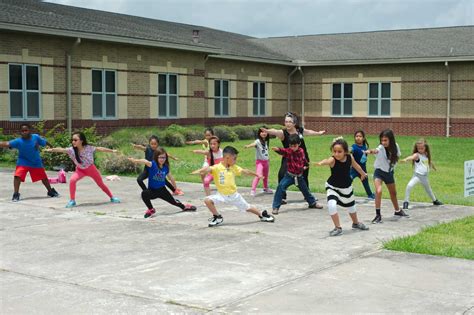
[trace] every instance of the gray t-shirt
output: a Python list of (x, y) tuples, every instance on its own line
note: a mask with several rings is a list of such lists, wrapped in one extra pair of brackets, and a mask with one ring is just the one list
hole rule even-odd
[(255, 146), (256, 152), (256, 160), (269, 160), (268, 150), (268, 146), (265, 144), (266, 145), (262, 145), (261, 141), (258, 139), (255, 141), (256, 147)]
[[(390, 161), (387, 157), (386, 151), (384, 146), (381, 144), (377, 147), (378, 153), (376, 154), (376, 158), (374, 164), (374, 168), (376, 169), (380, 169), (385, 172), (389, 172), (392, 171), (395, 165), (390, 165)], [(399, 149), (398, 143), (396, 143), (397, 151), (397, 156), (401, 157), (400, 147)]]

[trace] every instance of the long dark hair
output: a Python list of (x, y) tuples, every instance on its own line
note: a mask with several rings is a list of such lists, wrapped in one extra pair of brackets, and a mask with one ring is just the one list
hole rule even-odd
[(153, 155), (153, 159), (156, 163), (158, 168), (160, 168), (159, 159), (157, 158), (161, 155), (165, 154), (166, 156), (166, 158), (164, 164), (166, 166), (169, 168), (169, 164), (168, 155), (165, 149), (161, 147), (159, 147), (154, 151)]
[(399, 158), (398, 155), (398, 151), (393, 131), (390, 129), (386, 129), (381, 132), (379, 136), (380, 144), (383, 137), (385, 137), (389, 139), (389, 145), (386, 149), (387, 158), (390, 160), (390, 164), (393, 166), (397, 163)]
[(214, 136), (209, 139), (209, 147), (210, 161), (210, 163), (211, 161), (210, 166), (213, 166), (215, 164), (214, 159), (213, 152), (211, 146), (211, 144), (210, 146), (212, 140), (216, 140), (219, 145), (220, 148), (220, 139), (216, 136)]
[(369, 144), (366, 138), (365, 132), (361, 129), (357, 129), (359, 130), (356, 130), (354, 134), (354, 139), (355, 137), (358, 133), (362, 134), (363, 140), (363, 144), (368, 148), (369, 148)]
[(268, 128), (264, 125), (258, 129), (257, 132), (257, 138), (264, 147), (266, 146), (268, 149), (270, 140), (270, 136), (267, 132), (267, 135), (264, 139), (261, 135), (261, 132), (262, 134), (264, 127), (265, 129)]
[[(84, 148), (87, 144), (88, 145), (86, 137), (84, 133), (82, 132), (74, 132), (72, 136), (77, 135), (80, 137), (78, 138), (82, 141), (82, 145)], [(79, 152), (77, 147), (73, 146), (73, 148), (75, 155), (76, 159), (79, 164), (82, 163), (81, 158), (80, 160)], [(72, 137), (71, 140), (72, 142)]]

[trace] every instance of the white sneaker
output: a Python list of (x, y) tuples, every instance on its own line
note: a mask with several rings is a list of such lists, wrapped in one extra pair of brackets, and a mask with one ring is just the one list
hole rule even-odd
[(255, 190), (251, 190), (250, 194), (253, 198), (254, 196), (255, 198), (256, 192)]

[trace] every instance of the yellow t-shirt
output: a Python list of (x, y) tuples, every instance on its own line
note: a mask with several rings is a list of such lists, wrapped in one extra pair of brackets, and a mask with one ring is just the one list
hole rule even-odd
[(237, 189), (235, 182), (235, 176), (240, 176), (241, 174), (242, 168), (235, 164), (227, 169), (222, 163), (220, 163), (210, 167), (213, 178), (218, 191), (220, 193), (223, 195), (230, 195), (236, 193)]

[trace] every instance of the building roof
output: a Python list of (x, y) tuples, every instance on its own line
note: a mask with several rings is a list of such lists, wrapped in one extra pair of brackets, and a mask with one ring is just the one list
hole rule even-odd
[[(474, 60), (474, 26), (351, 33), (265, 38), (255, 38), (205, 27), (165, 21), (63, 5), (48, 3), (37, 0), (0, 0), (0, 29), (91, 39), (202, 52), (214, 57), (294, 65), (316, 65), (415, 62), (449, 60)], [(193, 30), (199, 30), (200, 34), (199, 42), (195, 43), (192, 38)]]

